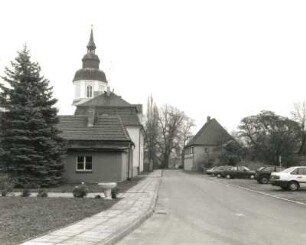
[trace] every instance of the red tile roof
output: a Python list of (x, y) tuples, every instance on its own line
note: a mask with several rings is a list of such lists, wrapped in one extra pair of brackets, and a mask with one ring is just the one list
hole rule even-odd
[(129, 103), (124, 100), (119, 96), (111, 92), (110, 94), (104, 93), (90, 100), (83, 103), (77, 105), (77, 108), (74, 115), (87, 115), (87, 111), (89, 107), (94, 107), (97, 115), (101, 115), (105, 114), (110, 115), (117, 115), (121, 117), (122, 121), (125, 126), (143, 126), (139, 120), (137, 113), (142, 111), (142, 105), (134, 105)]
[(77, 115), (79, 116), (59, 116), (59, 122), (58, 127), (62, 132), (62, 137), (68, 140), (85, 140), (83, 141), (89, 140), (94, 141), (92, 140), (107, 141), (131, 141), (131, 140), (119, 116), (99, 116), (95, 118), (94, 126), (90, 127), (87, 125), (88, 121), (88, 116)]
[(212, 146), (216, 145), (221, 145), (229, 141), (233, 140), (233, 137), (218, 123), (216, 119), (212, 119), (207, 122), (204, 125), (198, 132), (188, 143), (186, 147), (197, 145), (208, 145)]

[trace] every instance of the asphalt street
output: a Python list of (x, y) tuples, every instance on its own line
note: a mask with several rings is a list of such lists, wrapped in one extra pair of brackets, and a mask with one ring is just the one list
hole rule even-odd
[(156, 244), (160, 245), (183, 244), (198, 245), (196, 244), (207, 245), (212, 244), (221, 245), (225, 244), (236, 245), (244, 244), (249, 245), (280, 245), (285, 244), (306, 245), (306, 206), (304, 206), (277, 199), (219, 183), (211, 180), (205, 176), (193, 174), (189, 174), (176, 170), (169, 170), (164, 172), (160, 188), (158, 201), (155, 213), (138, 228), (118, 243), (118, 245)]

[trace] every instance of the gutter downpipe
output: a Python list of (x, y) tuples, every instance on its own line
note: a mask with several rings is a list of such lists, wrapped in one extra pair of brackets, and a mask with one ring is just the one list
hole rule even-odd
[(130, 161), (131, 156), (130, 158), (131, 154), (131, 145), (129, 142), (128, 156), (128, 178), (127, 178), (129, 181), (131, 177), (130, 176), (131, 172)]
[(128, 160), (128, 180), (131, 180), (133, 176), (133, 165), (131, 168), (131, 165), (133, 154), (132, 155), (133, 151), (132, 153), (133, 148), (133, 144), (129, 143), (129, 147)]
[(141, 162), (141, 156), (140, 158), (141, 154), (140, 150), (141, 152), (140, 143), (141, 145), (140, 139), (141, 137), (140, 132), (140, 128), (139, 131), (139, 143), (138, 141), (139, 144), (138, 149), (139, 147), (138, 151), (139, 149), (138, 160), (139, 158), (138, 162), (139, 160), (138, 166), (139, 170), (138, 168), (138, 176), (140, 173), (141, 168), (140, 170)]

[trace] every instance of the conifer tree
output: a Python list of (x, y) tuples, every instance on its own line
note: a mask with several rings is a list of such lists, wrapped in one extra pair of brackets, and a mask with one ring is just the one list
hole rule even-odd
[(57, 101), (53, 97), (52, 87), (49, 86), (49, 81), (40, 75), (40, 66), (36, 63), (31, 61), (28, 49), (25, 46), (22, 51), (18, 52), (18, 56), (11, 64), (12, 68), (5, 68), (5, 75), (3, 79), (6, 83), (1, 85), (0, 102), (3, 109), (1, 119), (1, 127), (0, 132), (1, 144), (3, 152), (0, 157), (1, 162), (5, 170), (10, 176), (16, 180), (19, 185), (32, 184), (37, 184), (41, 186), (45, 186), (56, 185), (62, 182), (63, 165), (62, 161), (62, 157), (64, 153), (64, 141), (59, 135), (59, 130), (55, 127), (58, 122), (57, 109), (54, 107)]

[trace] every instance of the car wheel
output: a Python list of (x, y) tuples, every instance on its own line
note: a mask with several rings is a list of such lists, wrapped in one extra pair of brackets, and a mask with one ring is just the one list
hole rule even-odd
[(269, 180), (269, 178), (265, 176), (264, 176), (260, 178), (260, 183), (264, 184), (268, 184)]
[(295, 181), (291, 181), (290, 183), (289, 181), (288, 188), (290, 191), (297, 191), (299, 188), (299, 183)]
[(231, 179), (233, 177), (229, 174), (227, 174), (226, 177), (227, 179)]
[(253, 175), (252, 173), (250, 176), (250, 179), (254, 179), (255, 177), (254, 173)]
[(217, 178), (221, 178), (221, 174), (217, 174), (217, 176), (216, 174)]

